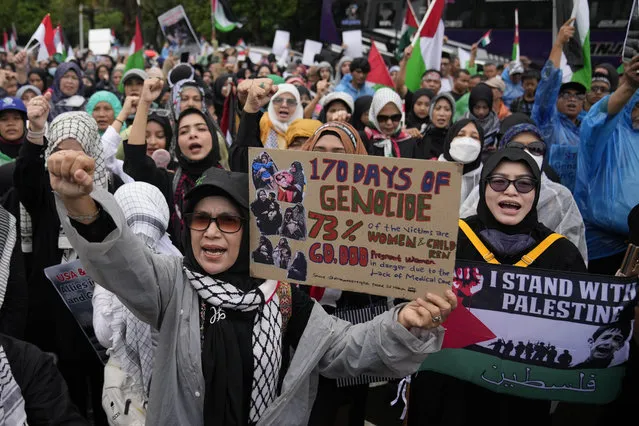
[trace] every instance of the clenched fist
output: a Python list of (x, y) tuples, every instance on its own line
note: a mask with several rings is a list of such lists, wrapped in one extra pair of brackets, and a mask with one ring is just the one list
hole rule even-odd
[(95, 166), (95, 160), (80, 151), (64, 150), (53, 153), (48, 159), (47, 166), (49, 172), (51, 188), (64, 200), (71, 200), (83, 197), (91, 193), (93, 189)]

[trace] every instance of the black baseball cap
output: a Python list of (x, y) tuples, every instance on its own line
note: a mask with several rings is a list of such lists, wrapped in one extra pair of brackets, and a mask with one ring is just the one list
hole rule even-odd
[(576, 82), (568, 82), (561, 85), (559, 93), (561, 93), (567, 90), (574, 90), (579, 94), (586, 94), (587, 90), (585, 86), (583, 84)]
[(249, 209), (249, 182), (247, 173), (235, 172), (228, 171), (215, 166), (206, 170), (196, 182), (195, 186), (185, 195), (185, 201), (187, 201), (185, 212), (191, 212), (199, 201), (204, 198), (209, 196), (220, 195), (229, 198), (242, 208)]

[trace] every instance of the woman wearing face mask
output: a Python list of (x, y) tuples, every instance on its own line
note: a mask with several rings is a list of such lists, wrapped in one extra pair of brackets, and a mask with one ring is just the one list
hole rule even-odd
[(400, 158), (415, 158), (415, 139), (407, 133), (403, 131), (402, 108), (402, 100), (396, 92), (388, 88), (381, 88), (375, 92), (369, 112), (369, 126), (360, 134), (367, 148), (370, 155)]
[(491, 88), (484, 83), (479, 83), (471, 90), (469, 98), (469, 110), (465, 116), (476, 121), (482, 128), (484, 132), (484, 145), (482, 151), (487, 154), (496, 150), (497, 140), (500, 128), (500, 121), (496, 114), (492, 109), (493, 96)]
[[(588, 259), (584, 221), (571, 192), (564, 186), (551, 180), (545, 172), (547, 164), (544, 160), (547, 150), (546, 145), (539, 130), (534, 124), (526, 123), (520, 123), (507, 129), (499, 144), (500, 150), (506, 147), (523, 149), (534, 160), (537, 165), (542, 167), (539, 201), (537, 205), (537, 214), (540, 222), (553, 231), (563, 235), (577, 247), (586, 263)], [(460, 218), (471, 216), (476, 214), (479, 198), (479, 187), (473, 189), (468, 197), (461, 203), (460, 212)]]
[(412, 96), (413, 104), (407, 112), (406, 121), (407, 133), (418, 139), (423, 137), (430, 122), (429, 114), (431, 101), (435, 97), (435, 93), (431, 90), (426, 88), (417, 90)]
[(444, 148), (444, 153), (440, 155), (439, 161), (449, 161), (463, 164), (461, 191), (461, 202), (462, 204), (474, 188), (478, 185), (481, 173), (482, 167), (480, 155), (483, 144), (483, 131), (475, 122), (469, 119), (461, 119), (453, 124), (448, 131)]
[(430, 123), (427, 127), (423, 138), (417, 141), (416, 152), (416, 158), (429, 160), (436, 159), (444, 152), (444, 146), (447, 133), (455, 113), (455, 102), (451, 95), (447, 93), (440, 93), (431, 100), (429, 113)]
[(175, 245), (179, 248), (180, 236), (184, 228), (183, 217), (184, 196), (206, 169), (210, 167), (219, 167), (220, 156), (215, 142), (217, 134), (209, 116), (198, 109), (188, 108), (179, 115), (175, 128), (177, 144), (174, 151), (179, 165), (174, 174), (164, 168), (158, 167), (153, 159), (147, 155), (146, 133), (147, 127), (147, 117), (151, 104), (161, 91), (164, 83), (159, 79), (152, 78), (145, 81), (128, 141), (124, 145), (125, 158), (124, 169), (133, 179), (149, 183), (161, 190), (166, 199), (171, 211), (171, 221), (169, 232)]
[(52, 121), (58, 115), (65, 112), (84, 110), (86, 100), (84, 97), (84, 84), (82, 79), (83, 73), (79, 66), (74, 62), (66, 62), (57, 67), (54, 77), (53, 87), (53, 92), (51, 98), (51, 103), (52, 107), (48, 121)]
[[(100, 190), (92, 191), (91, 160), (79, 153), (60, 152), (48, 162), (61, 217), (67, 217), (63, 226), (91, 276), (112, 292), (141, 319), (160, 330), (147, 413), (148, 424), (212, 425), (283, 424), (307, 424), (319, 374), (332, 377), (356, 376), (364, 372), (395, 377), (416, 370), (428, 353), (440, 349), (444, 332), (432, 318), (444, 320), (457, 303), (451, 291), (444, 298), (434, 295), (394, 308), (371, 321), (354, 326), (330, 316), (317, 304), (296, 288), (276, 281), (251, 278), (250, 273), (248, 175), (210, 168), (187, 195), (184, 215), (189, 231), (184, 233), (185, 258), (155, 255), (134, 236), (124, 220), (121, 210), (110, 195)], [(291, 267), (302, 270), (299, 252)], [(407, 330), (419, 327), (419, 338)]]
[[(457, 244), (457, 259), (482, 262), (494, 255), (493, 263), (515, 265), (526, 255), (528, 267), (569, 272), (586, 273), (585, 263), (577, 248), (565, 238), (554, 233), (537, 220), (537, 212), (540, 190), (541, 174), (537, 164), (529, 154), (520, 148), (505, 148), (489, 157), (482, 171), (480, 185), (480, 198), (477, 215), (461, 220)], [(526, 415), (525, 424), (538, 425), (550, 423), (550, 401), (521, 398), (491, 391), (466, 381), (430, 371), (420, 371), (411, 381), (408, 421), (408, 425), (439, 424), (464, 425), (474, 423), (507, 425), (522, 424), (522, 412)], [(550, 236), (549, 246), (539, 254), (530, 253)], [(457, 293), (465, 303), (472, 303), (472, 297)], [(458, 403), (461, 396), (465, 396), (462, 404)], [(495, 420), (495, 412), (499, 412), (499, 419)]]

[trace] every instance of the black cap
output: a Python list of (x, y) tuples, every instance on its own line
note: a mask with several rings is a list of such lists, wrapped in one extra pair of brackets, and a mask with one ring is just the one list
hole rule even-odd
[(568, 83), (563, 83), (560, 88), (560, 93), (561, 93), (567, 90), (574, 90), (579, 94), (585, 94), (587, 90), (585, 86), (583, 84), (576, 82), (566, 82)]
[(198, 201), (208, 196), (221, 195), (229, 198), (241, 207), (247, 209), (249, 208), (248, 174), (244, 173), (227, 171), (218, 167), (211, 167), (205, 171), (197, 181), (195, 186), (184, 196), (187, 203), (185, 212), (191, 212)]

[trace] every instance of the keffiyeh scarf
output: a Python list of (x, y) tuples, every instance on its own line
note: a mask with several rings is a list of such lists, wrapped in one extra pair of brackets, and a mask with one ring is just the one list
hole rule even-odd
[(0, 424), (5, 425), (13, 425), (18, 426), (27, 425), (27, 418), (25, 410), (25, 403), (19, 387), (12, 374), (10, 365), (3, 347), (0, 345)]
[[(70, 139), (76, 140), (83, 147), (84, 153), (95, 160), (94, 184), (107, 189), (109, 176), (106, 168), (103, 150), (96, 121), (90, 115), (82, 111), (59, 114), (50, 124), (47, 135), (48, 145), (45, 151), (45, 171), (46, 169), (46, 162), (56, 148), (63, 140)], [(24, 207), (20, 204), (20, 221), (23, 251), (27, 253), (32, 252), (32, 245), (33, 231), (31, 219)], [(63, 231), (61, 226), (58, 241), (58, 248), (65, 250), (63, 261), (74, 259), (70, 251), (72, 247)]]
[(277, 292), (277, 282), (272, 280), (266, 281), (250, 292), (243, 292), (233, 285), (199, 273), (184, 267), (185, 272), (192, 286), (202, 300), (216, 309), (217, 315), (211, 319), (211, 327), (216, 325), (213, 320), (218, 323), (226, 317), (224, 310), (243, 312), (256, 312), (252, 333), (253, 367), (253, 374), (249, 412), (249, 422), (257, 422), (267, 408), (277, 396), (277, 383), (282, 361), (282, 316), (280, 310), (280, 301)]

